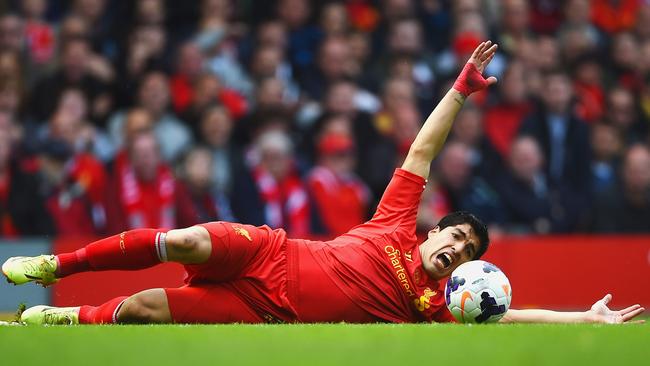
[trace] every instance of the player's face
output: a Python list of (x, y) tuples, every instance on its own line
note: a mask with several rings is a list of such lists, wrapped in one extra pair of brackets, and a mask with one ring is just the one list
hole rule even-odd
[(441, 229), (436, 227), (428, 233), (428, 237), (426, 241), (420, 245), (420, 252), (424, 268), (431, 278), (438, 280), (449, 276), (453, 270), (463, 263), (467, 262), (473, 259), (479, 247), (479, 242), (478, 238), (469, 224), (462, 224), (460, 225), (452, 226)]

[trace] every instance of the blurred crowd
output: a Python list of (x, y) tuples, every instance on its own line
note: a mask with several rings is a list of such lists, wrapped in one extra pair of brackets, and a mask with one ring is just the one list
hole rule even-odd
[(444, 150), (435, 161), (419, 212), (418, 227), (425, 232), (450, 210), (469, 210), (484, 219), (494, 231), (510, 233), (650, 232), (650, 2), (639, 0), (364, 0), (336, 1), (283, 0), (271, 1), (233, 0), (172, 1), (156, 0), (26, 0), (0, 2), (0, 237), (43, 235), (104, 235), (140, 227), (182, 227), (213, 220), (231, 220), (286, 229), (292, 237), (332, 237), (370, 218), (395, 168), (400, 165), (424, 119), (450, 86), (472, 50), (485, 38), (500, 43), (499, 52), (486, 71), (500, 80), (495, 87), (471, 97), (458, 117)]

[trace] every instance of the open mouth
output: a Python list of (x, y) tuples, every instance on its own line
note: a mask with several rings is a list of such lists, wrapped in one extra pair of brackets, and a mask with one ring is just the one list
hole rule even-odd
[(447, 253), (441, 253), (436, 257), (439, 262), (441, 263), (443, 268), (446, 269), (450, 267), (453, 261), (451, 256)]

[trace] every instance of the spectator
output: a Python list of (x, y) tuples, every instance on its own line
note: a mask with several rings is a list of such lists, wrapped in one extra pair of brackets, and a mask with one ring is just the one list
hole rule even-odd
[(609, 89), (607, 96), (607, 103), (606, 120), (613, 125), (628, 143), (637, 142), (642, 139), (647, 129), (641, 122), (637, 113), (637, 108), (633, 94), (629, 90), (619, 87)]
[(438, 176), (434, 178), (441, 185), (439, 193), (444, 197), (446, 202), (438, 202), (439, 207), (448, 207), (451, 211), (466, 210), (474, 213), (489, 225), (501, 225), (504, 221), (504, 214), (499, 197), (492, 187), (480, 176), (472, 177), (471, 150), (461, 142), (452, 141), (447, 143), (437, 160), (437, 171)]
[(46, 125), (41, 127), (40, 134), (46, 138), (48, 136), (65, 141), (76, 153), (90, 153), (105, 162), (110, 161), (115, 153), (115, 148), (108, 135), (88, 122), (87, 118), (88, 112), (88, 104), (85, 96), (81, 90), (73, 88), (63, 90), (56, 109)]
[[(308, 1), (236, 2), (229, 0), (203, 0), (199, 2), (78, 0), (62, 1), (24, 0), (0, 5), (0, 129), (9, 131), (11, 151), (0, 172), (0, 217), (11, 217), (14, 234), (67, 231), (56, 218), (79, 206), (83, 232), (102, 231), (100, 203), (107, 183), (101, 171), (131, 162), (132, 147), (142, 134), (155, 134), (165, 166), (182, 157), (188, 173), (178, 172), (185, 186), (176, 186), (174, 222), (195, 222), (197, 217), (225, 218), (224, 209), (209, 210), (216, 191), (230, 196), (239, 220), (260, 224), (280, 221), (263, 207), (284, 208), (283, 222), (293, 222), (299, 234), (318, 221), (302, 220), (309, 205), (288, 208), (280, 192), (300, 192), (302, 173), (324, 168), (318, 146), (323, 135), (346, 135), (354, 142), (357, 163), (354, 170), (376, 198), (380, 196), (431, 105), (451, 86), (448, 78), (461, 67), (474, 46), (491, 35), (499, 38), (499, 50), (486, 73), (500, 78), (496, 89), (473, 96), (469, 107), (461, 111), (450, 135), (451, 145), (441, 154), (433, 181), (423, 196), (419, 225), (434, 225), (433, 219), (455, 209), (469, 209), (490, 221), (491, 226), (517, 232), (568, 232), (587, 229), (592, 191), (597, 193), (599, 205), (619, 201), (625, 186), (618, 177), (622, 152), (635, 143), (650, 143), (650, 6), (642, 1), (455, 0)], [(501, 216), (499, 195), (497, 181), (515, 187), (504, 194), (518, 192), (534, 206), (545, 198), (551, 213), (542, 220)], [(515, 156), (528, 156), (540, 167), (547, 193), (541, 196), (522, 176), (526, 164), (514, 164)], [(259, 195), (261, 176), (278, 178), (273, 188)], [(543, 159), (534, 160), (536, 149), (516, 134), (533, 136)], [(34, 202), (21, 190), (23, 186), (35, 191), (45, 187)], [(259, 155), (259, 137), (279, 134), (284, 138), (264, 138), (265, 154)], [(300, 148), (288, 154), (284, 139), (288, 138)], [(209, 159), (200, 145), (196, 152), (192, 140), (200, 141), (209, 151)], [(61, 206), (56, 197), (70, 198), (71, 206)], [(67, 145), (70, 156), (65, 156), (56, 145)], [(22, 219), (34, 214), (42, 225)], [(145, 142), (143, 151), (154, 156)]]
[(102, 150), (107, 148), (112, 157), (114, 152), (106, 137), (96, 131), (85, 119), (87, 108), (83, 94), (78, 89), (69, 89), (64, 91), (56, 111), (46, 127), (42, 130), (43, 140), (57, 140), (67, 145), (71, 150), (71, 156), (66, 162), (66, 172), (75, 183), (75, 189), (84, 195), (92, 213), (93, 225), (98, 233), (104, 233), (106, 229), (106, 191), (108, 184), (107, 174), (103, 165), (95, 156), (101, 156)]
[(24, 28), (25, 27), (24, 23), (20, 17), (14, 14), (3, 14), (0, 18), (0, 50), (13, 52), (18, 54), (22, 53), (24, 46), (24, 40), (23, 36), (25, 31)]
[(595, 193), (601, 193), (608, 190), (613, 187), (616, 182), (616, 176), (620, 163), (620, 155), (624, 145), (620, 133), (616, 127), (610, 124), (600, 123), (593, 125), (591, 133), (591, 144), (593, 151), (593, 160), (591, 169), (592, 173), (592, 182), (591, 187)]
[(22, 2), (22, 9), (25, 19), (25, 36), (27, 52), (29, 53), (30, 61), (38, 65), (46, 64), (53, 59), (55, 52), (56, 40), (54, 27), (53, 27), (45, 21), (45, 13), (47, 9), (47, 0), (27, 0)]
[(285, 133), (278, 131), (268, 131), (257, 137), (250, 155), (249, 167), (250, 171), (243, 175), (236, 183), (237, 189), (233, 193), (232, 203), (235, 216), (242, 221), (257, 225), (266, 224), (273, 228), (281, 227), (288, 228), (287, 232), (293, 237), (304, 237), (310, 234), (311, 230), (310, 213), (310, 206), (306, 189), (295, 168), (292, 142)]
[(615, 82), (631, 90), (638, 90), (641, 85), (638, 76), (640, 49), (640, 45), (632, 33), (625, 32), (614, 35), (611, 49), (612, 65), (611, 69)]
[(534, 63), (536, 67), (543, 72), (551, 72), (558, 69), (562, 69), (561, 58), (562, 56), (558, 40), (549, 36), (540, 36), (535, 43), (536, 51), (528, 56), (534, 57), (535, 62)]
[(322, 99), (324, 91), (334, 82), (347, 77), (351, 75), (352, 58), (345, 38), (339, 37), (331, 37), (324, 40), (320, 46), (317, 59), (312, 70), (303, 74), (301, 78), (302, 87), (309, 97), (316, 100)]
[(332, 3), (325, 4), (321, 10), (320, 21), (320, 27), (326, 36), (345, 36), (348, 32), (350, 27), (346, 8), (344, 2), (330, 2)]
[(591, 22), (591, 8), (590, 1), (586, 0), (571, 0), (566, 2), (563, 8), (564, 21), (559, 30), (558, 34), (565, 58), (565, 60), (570, 61), (574, 60), (583, 54), (588, 50), (592, 51), (601, 41), (601, 35), (597, 28)]
[(256, 36), (258, 46), (267, 46), (276, 47), (280, 49), (286, 49), (288, 46), (287, 26), (285, 23), (278, 20), (271, 20), (263, 22), (259, 25)]
[(71, 148), (65, 142), (53, 139), (48, 139), (41, 144), (38, 159), (39, 172), (42, 178), (41, 187), (35, 191), (43, 195), (47, 211), (54, 225), (54, 234), (63, 236), (78, 235), (92, 236), (104, 233), (106, 221), (103, 212), (96, 213), (96, 209), (104, 210), (100, 203), (94, 202), (97, 197), (91, 197), (90, 193), (92, 192), (82, 179), (95, 179), (96, 177), (79, 176), (72, 160), (74, 156)]
[[(204, 72), (205, 57), (200, 48), (193, 42), (186, 42), (181, 45), (178, 54), (176, 64), (176, 72), (170, 79), (170, 89), (173, 106), (176, 113), (186, 113), (195, 114), (200, 112), (200, 107), (218, 100), (228, 108), (231, 114), (237, 118), (242, 117), (248, 110), (246, 100), (236, 92), (224, 87), (217, 76)], [(188, 108), (192, 108), (194, 104), (194, 112), (187, 112)]]
[(409, 79), (399, 78), (391, 78), (386, 81), (382, 95), (382, 110), (375, 115), (374, 124), (376, 129), (381, 133), (388, 136), (392, 134), (395, 128), (394, 123), (399, 106), (406, 104), (415, 105), (416, 101), (414, 84)]
[(150, 70), (165, 70), (169, 68), (167, 61), (168, 51), (168, 36), (166, 30), (160, 25), (138, 25), (128, 35), (127, 43), (124, 48), (124, 53), (120, 58), (120, 68), (123, 78), (120, 83), (122, 103), (127, 103), (131, 98), (131, 91), (133, 84), (144, 77)]
[(285, 59), (284, 50), (277, 46), (267, 45), (269, 46), (261, 46), (254, 52), (250, 68), (251, 75), (259, 88), (264, 80), (270, 78), (274, 78), (282, 82), (284, 91), (283, 99), (291, 103), (297, 102), (300, 92), (297, 82), (294, 79), (293, 70), (291, 66)]
[(604, 31), (611, 34), (630, 29), (635, 23), (637, 12), (640, 6), (640, 2), (636, 0), (623, 0), (619, 1), (603, 0), (593, 0), (591, 5), (592, 9), (591, 13), (594, 24)]
[[(359, 163), (357, 167), (357, 173), (371, 189), (374, 197), (379, 197), (388, 183), (396, 166), (397, 152), (397, 147), (392, 137), (392, 131), (383, 135), (373, 123), (373, 119), (369, 114), (358, 109), (354, 102), (358, 87), (350, 81), (341, 80), (331, 85), (326, 94), (324, 102), (324, 110), (319, 123), (315, 124), (311, 134), (310, 142), (316, 142), (315, 137), (330, 115), (341, 115), (348, 121), (357, 147)], [(314, 148), (307, 151), (314, 151)]]
[[(10, 123), (2, 122), (0, 126), (0, 237), (7, 238), (22, 236), (43, 235), (53, 234), (55, 230), (54, 225), (45, 206), (44, 200), (34, 193), (39, 192), (40, 182), (35, 167), (20, 161), (13, 153), (12, 133)], [(9, 116), (3, 112), (0, 116), (2, 121), (8, 121)]]
[(591, 54), (586, 54), (576, 61), (574, 68), (574, 88), (576, 96), (576, 112), (581, 118), (587, 122), (592, 123), (602, 118), (605, 111), (605, 94), (603, 76), (603, 70), (595, 55)]
[(641, 41), (645, 42), (650, 39), (650, 4), (643, 2), (642, 1), (636, 15), (635, 30), (634, 28), (635, 33)]
[(82, 17), (77, 15), (69, 14), (62, 19), (59, 26), (58, 33), (58, 43), (63, 44), (67, 43), (70, 39), (82, 38), (86, 39), (90, 37), (90, 33), (89, 26), (86, 21)]
[[(190, 129), (181, 121), (168, 110), (170, 99), (167, 76), (160, 72), (152, 72), (146, 75), (139, 88), (137, 105), (148, 113), (153, 120), (155, 135), (159, 142), (163, 159), (166, 161), (171, 162), (178, 158), (182, 152), (188, 148), (192, 141), (192, 137)], [(114, 142), (117, 146), (121, 146), (125, 143), (122, 138), (122, 132), (125, 116), (125, 112), (121, 111), (114, 114), (111, 118), (108, 125), (109, 131)]]
[(183, 178), (179, 185), (179, 195), (188, 195), (192, 205), (193, 212), (192, 219), (197, 223), (201, 223), (213, 221), (233, 221), (235, 220), (231, 212), (229, 200), (225, 192), (219, 189), (213, 182), (214, 172), (213, 168), (214, 166), (212, 154), (209, 149), (202, 147), (197, 147), (192, 149), (187, 153), (183, 162), (181, 176)]
[(116, 159), (125, 159), (126, 157), (122, 157), (126, 152), (124, 148), (126, 146), (130, 146), (135, 137), (139, 134), (149, 132), (153, 130), (154, 122), (147, 110), (140, 108), (132, 108), (126, 113), (125, 120), (122, 131), (122, 139), (124, 140), (124, 144)]
[(342, 133), (330, 133), (321, 136), (318, 145), (319, 158), (317, 163), (310, 173), (307, 182), (310, 194), (314, 204), (314, 213), (322, 224), (323, 228), (323, 234), (330, 238), (343, 234), (353, 227), (366, 221), (370, 196), (370, 192), (364, 183), (358, 178), (354, 172), (356, 161), (354, 143), (350, 136)]
[(9, 144), (8, 146), (13, 147), (23, 144), (24, 131), (22, 127), (17, 124), (13, 116), (10, 112), (0, 109), (0, 130), (8, 134), (9, 140), (7, 140)]
[(200, 133), (199, 128), (201, 116), (206, 109), (217, 102), (222, 86), (217, 78), (213, 74), (205, 73), (196, 78), (194, 85), (192, 87), (192, 99), (191, 104), (187, 106), (184, 111), (180, 116), (189, 126), (192, 130), (193, 134), (196, 139), (200, 139)]
[(177, 53), (175, 67), (175, 72), (170, 79), (170, 88), (173, 107), (176, 113), (182, 113), (192, 103), (194, 91), (192, 87), (203, 72), (205, 60), (204, 56), (200, 48), (194, 42), (185, 42), (179, 46)]
[(508, 65), (498, 86), (498, 97), (495, 103), (487, 106), (484, 116), (483, 122), (486, 136), (490, 143), (504, 160), (510, 153), (512, 141), (514, 140), (526, 116), (530, 113), (532, 106), (528, 99), (527, 85), (525, 81), (525, 67), (523, 63), (517, 61), (513, 61)]
[(186, 195), (179, 193), (176, 181), (170, 168), (162, 161), (155, 135), (150, 132), (136, 134), (125, 148), (126, 153), (114, 163), (112, 184), (109, 203), (109, 227), (111, 233), (138, 228), (156, 227), (169, 229), (173, 228), (190, 226), (196, 223), (191, 203)]
[[(382, 55), (372, 67), (370, 75), (366, 76), (365, 81), (374, 81), (370, 86), (371, 90), (378, 90), (381, 86), (381, 81), (385, 79), (385, 75), (397, 76), (405, 78), (412, 82), (418, 105), (425, 109), (432, 109), (432, 91), (435, 78), (433, 66), (435, 58), (424, 47), (424, 38), (421, 26), (416, 18), (405, 18), (396, 20), (390, 24), (386, 40), (387, 46)], [(403, 72), (399, 76), (396, 70), (402, 68)]]
[(258, 81), (255, 99), (255, 103), (256, 113), (259, 113), (263, 111), (268, 111), (288, 108), (286, 94), (286, 89), (284, 83), (279, 79), (272, 77), (268, 77)]
[(469, 149), (471, 166), (474, 176), (478, 175), (490, 180), (502, 166), (500, 157), (484, 134), (482, 110), (476, 106), (470, 103), (466, 103), (465, 107), (460, 111), (452, 128), (451, 133), (451, 139), (462, 143)]
[(21, 99), (21, 93), (19, 81), (14, 78), (7, 78), (1, 75), (0, 76), (0, 111), (7, 113), (13, 118), (19, 118), (19, 110)]
[(206, 56), (206, 68), (217, 76), (227, 89), (231, 89), (249, 98), (253, 92), (253, 85), (245, 71), (238, 61), (237, 46), (235, 39), (237, 35), (236, 26), (230, 23), (233, 11), (233, 7), (230, 1), (222, 0), (203, 0), (201, 6), (201, 17), (198, 31), (194, 39)]
[(100, 54), (109, 55), (109, 58), (115, 55), (116, 47), (113, 41), (117, 38), (112, 34), (113, 26), (113, 20), (111, 16), (114, 12), (108, 11), (107, 0), (72, 0), (71, 15), (77, 16), (85, 21), (89, 29), (89, 39), (94, 50)]
[(574, 188), (582, 190), (587, 184), (589, 173), (588, 163), (590, 159), (588, 136), (588, 126), (575, 115), (572, 106), (573, 91), (567, 75), (560, 71), (553, 71), (546, 74), (544, 81), (544, 90), (542, 103), (539, 107), (524, 123), (520, 129), (520, 133), (534, 137), (544, 152), (545, 169), (552, 184), (561, 184), (568, 183)]
[(501, 32), (499, 39), (499, 46), (506, 52), (512, 54), (516, 53), (522, 42), (525, 42), (530, 35), (530, 10), (529, 3), (524, 0), (506, 0), (501, 2), (503, 5), (499, 28)]
[(395, 122), (395, 130), (391, 137), (397, 149), (398, 165), (401, 165), (409, 151), (410, 147), (421, 127), (423, 119), (416, 107), (410, 104), (405, 104), (398, 107)]
[(348, 46), (350, 50), (350, 55), (351, 59), (350, 66), (350, 70), (352, 77), (360, 81), (360, 83), (366, 87), (370, 87), (372, 84), (372, 80), (368, 80), (373, 76), (367, 74), (364, 66), (370, 62), (371, 50), (370, 37), (365, 33), (357, 31), (355, 32), (351, 32), (347, 37)]
[(164, 25), (166, 18), (166, 12), (165, 5), (163, 0), (139, 0), (136, 4), (136, 10), (135, 23), (143, 25)]
[(599, 194), (596, 199), (593, 217), (592, 229), (597, 232), (650, 233), (650, 151), (646, 145), (637, 144), (632, 146), (626, 151), (620, 176), (621, 184), (609, 191)]
[(104, 118), (110, 107), (112, 99), (106, 81), (91, 73), (90, 63), (92, 60), (90, 47), (87, 40), (80, 38), (75, 38), (67, 41), (62, 47), (60, 64), (53, 73), (38, 80), (33, 87), (28, 106), (29, 115), (37, 122), (45, 121), (52, 114), (63, 91), (69, 88), (78, 88), (86, 95), (91, 106), (89, 115), (93, 122), (98, 123)]
[(229, 194), (233, 191), (233, 179), (242, 173), (243, 168), (242, 151), (231, 141), (234, 123), (227, 110), (223, 106), (213, 105), (205, 110), (202, 116), (201, 125), (201, 131), (202, 141), (210, 152), (212, 165), (210, 170), (212, 174), (210, 181), (216, 190)]
[(297, 70), (299, 74), (306, 72), (315, 62), (316, 46), (320, 43), (323, 36), (321, 30), (309, 23), (312, 13), (311, 2), (307, 0), (281, 0), (277, 2), (276, 11), (277, 15), (287, 28), (288, 50), (289, 59), (292, 64)]
[(555, 223), (556, 219), (552, 214), (554, 201), (548, 186), (547, 177), (543, 169), (544, 159), (538, 143), (532, 137), (520, 137), (513, 141), (509, 158), (507, 171), (500, 173), (496, 179), (495, 186), (501, 198), (508, 217), (508, 231), (523, 233), (548, 233), (556, 230)]
[(562, 216), (567, 220), (557, 220), (565, 223), (565, 227), (557, 230), (568, 231), (574, 230), (579, 225), (584, 225), (586, 211), (591, 193), (589, 189), (591, 153), (589, 143), (589, 131), (587, 125), (575, 115), (572, 105), (572, 87), (566, 73), (555, 71), (551, 71), (544, 76), (544, 90), (542, 103), (538, 110), (525, 121), (520, 131), (521, 134), (533, 137), (542, 148), (545, 165), (545, 173), (548, 178), (548, 184), (562, 208)]

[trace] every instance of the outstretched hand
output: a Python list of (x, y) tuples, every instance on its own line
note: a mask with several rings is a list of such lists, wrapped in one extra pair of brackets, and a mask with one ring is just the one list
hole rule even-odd
[(496, 77), (491, 76), (486, 79), (481, 75), (494, 56), (498, 47), (497, 45), (488, 40), (479, 44), (470, 57), (464, 67), (459, 76), (454, 84), (453, 88), (462, 94), (466, 97), (475, 92), (483, 89), (497, 82)]
[(587, 311), (590, 320), (596, 323), (618, 324), (625, 323), (643, 323), (644, 320), (631, 320), (633, 319), (645, 311), (645, 308), (638, 304), (633, 305), (621, 310), (615, 311), (610, 309), (607, 305), (611, 300), (613, 295), (608, 294), (602, 299), (592, 305), (591, 309)]

